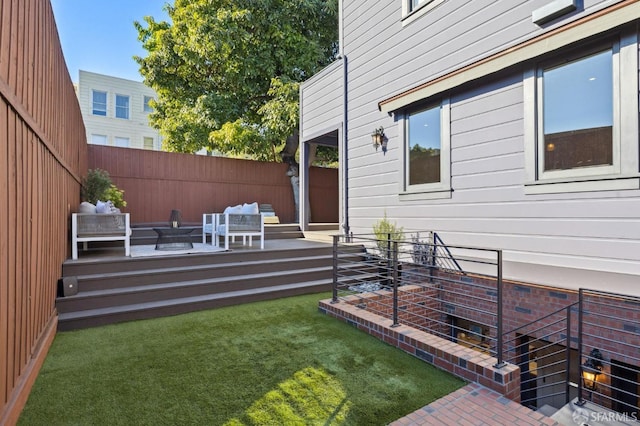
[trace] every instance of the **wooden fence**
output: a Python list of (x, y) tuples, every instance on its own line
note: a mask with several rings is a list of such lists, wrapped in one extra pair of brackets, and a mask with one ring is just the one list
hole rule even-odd
[[(134, 222), (159, 222), (168, 220), (170, 209), (181, 208), (186, 221), (199, 221), (202, 212), (219, 211), (229, 204), (254, 201), (271, 204), (284, 222), (293, 222), (294, 216), (291, 187), (283, 165), (216, 158), (92, 146), (90, 163), (84, 125), (76, 95), (65, 64), (50, 3), (42, 0), (0, 0), (0, 203), (3, 207), (0, 211), (0, 425), (11, 425), (16, 422), (55, 335), (57, 324), (55, 300), (62, 265), (70, 251), (68, 224), (70, 215), (80, 203), (80, 183), (89, 168), (102, 167), (112, 175), (115, 184), (124, 190)], [(314, 168), (311, 172), (311, 204), (315, 222), (337, 222), (338, 212), (337, 170)]]
[[(282, 223), (297, 223), (290, 179), (286, 176), (287, 164), (273, 163), (205, 156), (162, 152), (94, 145), (89, 145), (89, 168), (99, 168), (107, 171), (118, 188), (123, 190), (127, 206), (123, 211), (131, 213), (132, 224), (167, 222), (172, 209), (180, 209), (185, 222), (200, 222), (204, 212), (222, 212), (226, 206), (254, 202), (271, 204)], [(338, 222), (338, 170), (312, 167), (310, 171), (310, 198), (312, 222)]]
[(67, 235), (67, 221), (71, 208), (79, 202), (80, 177), (87, 170), (87, 155), (84, 126), (74, 89), (65, 64), (51, 7), (47, 0), (0, 0), (0, 203), (2, 207), (0, 217), (0, 425), (13, 424), (17, 419), (54, 337), (56, 328), (55, 296), (62, 263), (66, 258), (69, 246)]

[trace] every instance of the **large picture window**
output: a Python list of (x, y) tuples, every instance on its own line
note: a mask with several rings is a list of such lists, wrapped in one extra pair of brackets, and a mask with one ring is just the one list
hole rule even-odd
[(631, 33), (609, 42), (569, 51), (565, 54), (537, 64), (535, 68), (525, 73), (524, 88), (526, 192), (531, 194), (604, 190), (638, 189), (638, 56), (637, 34)]
[(438, 104), (407, 110), (404, 115), (405, 163), (405, 174), (403, 194), (413, 194), (420, 198), (439, 198), (450, 195), (450, 123), (449, 102), (446, 100)]
[(614, 114), (613, 91), (614, 84), (613, 75), (613, 49), (607, 50), (561, 65), (540, 70), (542, 120), (540, 121), (542, 138), (540, 145), (544, 153), (541, 155), (543, 171), (564, 170), (607, 165), (613, 165), (613, 134)]

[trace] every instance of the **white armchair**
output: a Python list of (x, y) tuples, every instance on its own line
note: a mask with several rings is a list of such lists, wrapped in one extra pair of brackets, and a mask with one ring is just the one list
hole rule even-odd
[(236, 235), (243, 237), (243, 245), (246, 245), (248, 239), (249, 245), (253, 246), (253, 237), (260, 237), (260, 248), (264, 250), (264, 213), (259, 213), (257, 207), (257, 203), (253, 204), (246, 204), (242, 206), (228, 207), (224, 213), (209, 213), (203, 214), (203, 225), (202, 230), (203, 244), (206, 244), (209, 234), (211, 237), (211, 244), (214, 246), (219, 246), (219, 237), (224, 237), (224, 249), (229, 250), (229, 238), (234, 243)]
[(130, 256), (130, 237), (131, 233), (129, 213), (72, 213), (72, 259), (76, 260), (78, 257), (78, 243), (82, 242), (84, 250), (87, 251), (87, 242), (108, 241), (124, 241), (125, 256)]

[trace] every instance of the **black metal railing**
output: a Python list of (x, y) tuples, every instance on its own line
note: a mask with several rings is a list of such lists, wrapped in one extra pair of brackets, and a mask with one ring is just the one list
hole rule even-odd
[(521, 404), (537, 409), (547, 405), (558, 409), (572, 401), (580, 407), (590, 403), (591, 414), (599, 418), (635, 421), (639, 419), (640, 359), (640, 297), (593, 290), (579, 289), (578, 301), (536, 320), (505, 333), (505, 361), (519, 365), (521, 373)]
[(482, 351), (498, 358), (497, 365), (503, 365), (502, 344), (503, 333), (500, 313), (502, 288), (501, 251), (473, 247), (447, 246), (437, 234), (429, 232), (427, 240), (421, 240), (418, 233), (410, 240), (393, 241), (391, 234), (381, 241), (373, 235), (334, 236), (334, 274), (333, 301), (343, 300), (357, 304), (376, 314), (392, 319), (394, 325), (405, 324)]
[(545, 405), (551, 406), (558, 409), (568, 403), (577, 393), (575, 389), (575, 372), (572, 372), (571, 360), (577, 358), (571, 353), (577, 350), (576, 335), (576, 326), (575, 313), (578, 303), (576, 302), (553, 312), (532, 322), (520, 326), (504, 334), (505, 354), (505, 361), (516, 365), (520, 368), (521, 380), (521, 404), (533, 409), (538, 409)]
[(639, 405), (640, 401), (640, 297), (585, 289), (579, 289), (579, 329), (578, 342), (579, 346), (580, 373), (583, 379), (579, 383), (578, 405), (584, 405), (587, 401), (623, 414), (629, 419), (636, 420), (640, 419)]
[[(436, 233), (429, 232), (426, 240), (421, 240), (418, 233), (410, 240), (394, 241), (390, 235), (381, 240), (372, 235), (334, 236), (333, 301), (350, 303), (392, 320), (394, 325), (405, 324), (497, 357), (496, 367), (509, 363), (519, 365), (521, 373), (521, 400), (524, 405), (537, 409), (546, 406), (557, 408), (572, 401), (579, 405), (591, 403), (611, 413), (621, 413), (633, 420), (640, 418), (638, 411), (640, 382), (640, 297), (583, 289), (578, 291), (578, 300), (544, 316), (505, 332), (503, 308), (502, 252), (498, 250), (446, 245)], [(518, 322), (519, 318), (512, 315), (510, 320)]]

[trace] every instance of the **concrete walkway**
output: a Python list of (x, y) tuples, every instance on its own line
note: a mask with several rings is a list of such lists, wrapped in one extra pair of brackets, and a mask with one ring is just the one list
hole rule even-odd
[(476, 425), (562, 425), (538, 412), (529, 409), (504, 397), (498, 393), (478, 384), (472, 383), (390, 424), (390, 426), (427, 425), (461, 425), (465, 426)]

